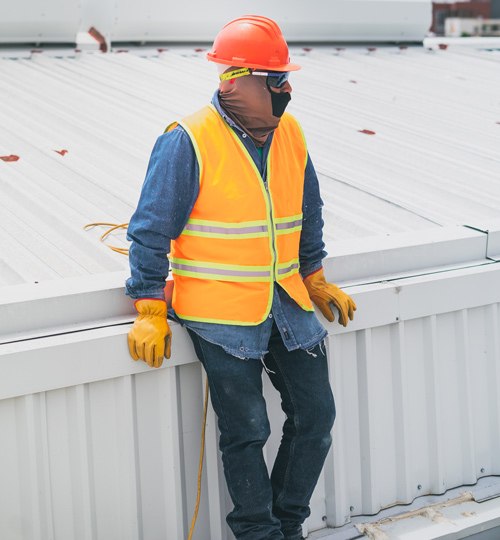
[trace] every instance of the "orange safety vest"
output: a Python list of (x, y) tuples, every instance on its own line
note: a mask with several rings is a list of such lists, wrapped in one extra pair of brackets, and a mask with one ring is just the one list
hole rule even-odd
[(290, 114), (284, 114), (274, 134), (267, 162), (267, 187), (246, 148), (212, 105), (167, 127), (167, 132), (180, 124), (190, 137), (197, 156), (200, 174), (199, 194), (187, 224), (179, 237), (172, 241), (170, 259), (174, 282), (172, 305), (179, 318), (197, 321), (238, 325), (257, 325), (267, 317), (271, 309), (275, 279), (305, 311), (314, 311), (310, 299), (299, 273), (299, 245), (301, 232), (304, 173), (307, 160), (307, 149), (300, 125)]

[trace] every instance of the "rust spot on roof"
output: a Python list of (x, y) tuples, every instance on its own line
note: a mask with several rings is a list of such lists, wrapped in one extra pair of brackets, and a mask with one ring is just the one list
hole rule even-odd
[(58, 150), (56, 150), (54, 151), (61, 155), (64, 156), (67, 152), (68, 154), (68, 150), (64, 149), (60, 151)]
[(343, 51), (346, 49), (343, 47), (336, 47), (335, 50), (339, 51)]
[(443, 50), (446, 50), (448, 46), (447, 44), (439, 44), (439, 48)]
[(303, 47), (303, 49), (305, 52), (309, 52), (313, 50), (312, 49), (311, 47)]
[(357, 84), (357, 81), (355, 80), (350, 80), (349, 82)]
[(157, 51), (161, 53), (164, 52), (168, 51), (170, 49), (166, 48), (158, 48)]
[(374, 135), (377, 134), (373, 131), (364, 129), (365, 130), (359, 130), (360, 133), (362, 133), (370, 135)]
[(195, 48), (194, 51), (197, 52), (202, 52), (207, 50), (204, 48)]
[(367, 49), (369, 52), (373, 52), (377, 50), (376, 47), (367, 47)]
[(6, 162), (14, 162), (19, 160), (20, 159), (19, 156), (17, 156), (12, 154), (8, 156), (0, 156), (0, 159)]

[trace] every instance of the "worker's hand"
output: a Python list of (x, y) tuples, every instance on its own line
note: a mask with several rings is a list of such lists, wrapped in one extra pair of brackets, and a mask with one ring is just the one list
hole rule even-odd
[(347, 326), (348, 320), (353, 320), (353, 313), (356, 309), (356, 305), (350, 297), (335, 285), (326, 282), (324, 276), (323, 267), (321, 269), (304, 278), (304, 283), (311, 299), (318, 307), (322, 313), (329, 322), (333, 322), (335, 319), (331, 305), (332, 303), (339, 309), (339, 323), (345, 327)]
[(167, 322), (167, 306), (165, 301), (153, 299), (143, 299), (136, 301), (135, 306), (139, 314), (130, 331), (128, 337), (129, 350), (131, 355), (134, 360), (144, 360), (149, 366), (159, 368), (162, 364), (164, 355), (170, 359), (171, 339), (171, 331)]

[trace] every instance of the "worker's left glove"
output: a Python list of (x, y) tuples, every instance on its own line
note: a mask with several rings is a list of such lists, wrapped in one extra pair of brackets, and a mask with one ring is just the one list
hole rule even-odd
[(335, 285), (326, 282), (324, 275), (323, 268), (304, 278), (304, 283), (311, 299), (318, 307), (322, 313), (329, 322), (333, 322), (335, 319), (331, 305), (333, 303), (339, 311), (339, 323), (345, 327), (347, 326), (348, 320), (353, 320), (353, 313), (356, 309), (356, 305), (350, 297)]
[(159, 368), (162, 364), (164, 355), (170, 359), (171, 331), (167, 322), (167, 305), (165, 301), (154, 299), (142, 299), (136, 301), (135, 306), (139, 314), (130, 331), (128, 337), (128, 343), (131, 356), (135, 360), (144, 360), (149, 366)]

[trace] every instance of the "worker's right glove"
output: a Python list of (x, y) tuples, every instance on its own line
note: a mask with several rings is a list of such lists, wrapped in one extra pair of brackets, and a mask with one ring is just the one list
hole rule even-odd
[(353, 320), (353, 313), (356, 309), (356, 305), (350, 297), (335, 285), (326, 282), (322, 267), (319, 270), (305, 277), (303, 281), (311, 299), (318, 307), (322, 313), (329, 322), (333, 322), (335, 319), (331, 305), (333, 303), (339, 311), (339, 323), (345, 327), (347, 326), (348, 320)]
[(171, 331), (167, 322), (167, 306), (165, 301), (156, 299), (141, 299), (136, 301), (135, 306), (139, 314), (130, 331), (128, 337), (128, 343), (131, 356), (135, 360), (144, 360), (149, 366), (159, 368), (162, 364), (164, 355), (170, 359), (171, 337)]

